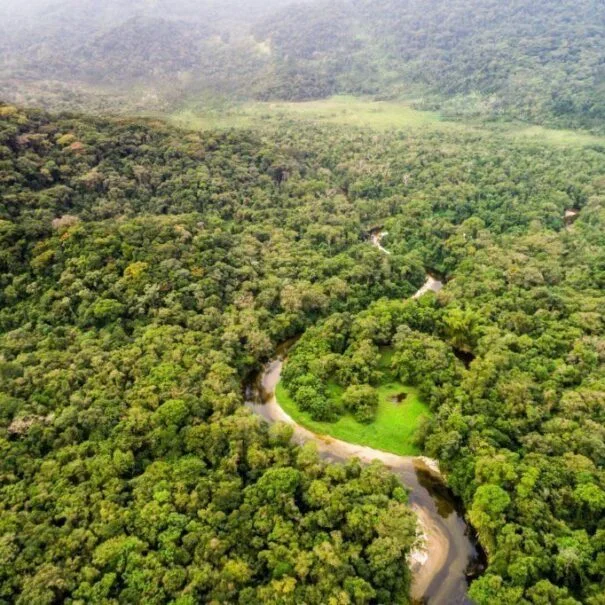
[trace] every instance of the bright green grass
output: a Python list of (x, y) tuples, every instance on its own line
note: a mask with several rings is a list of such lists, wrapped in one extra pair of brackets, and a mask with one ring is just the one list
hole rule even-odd
[[(328, 435), (341, 440), (401, 455), (416, 455), (420, 453), (412, 441), (421, 417), (430, 415), (428, 408), (419, 398), (416, 389), (396, 383), (383, 384), (378, 388), (379, 404), (375, 421), (370, 425), (361, 424), (348, 414), (340, 417), (335, 423), (314, 421), (308, 413), (300, 411), (289, 395), (281, 381), (277, 386), (276, 397), (281, 407), (299, 424), (320, 435)], [(409, 393), (406, 400), (399, 404), (391, 403), (390, 398), (402, 391)]]
[[(285, 117), (296, 118), (344, 125), (348, 125), (372, 128), (377, 130), (392, 129), (413, 126), (429, 126), (440, 122), (439, 114), (435, 113), (418, 111), (403, 103), (381, 102), (346, 96), (337, 96), (325, 100), (304, 102), (292, 102), (270, 103), (267, 108), (271, 113)], [(452, 123), (441, 123), (441, 128), (455, 125)]]
[(576, 147), (600, 145), (605, 145), (605, 137), (601, 136), (593, 135), (587, 132), (579, 130), (561, 129), (553, 129), (540, 126), (529, 126), (511, 130), (506, 134), (515, 139), (522, 139), (559, 146), (571, 146)]
[[(335, 423), (314, 421), (308, 413), (300, 411), (281, 381), (276, 387), (276, 397), (281, 407), (299, 424), (320, 435), (328, 435), (341, 440), (401, 455), (416, 455), (420, 453), (412, 441), (422, 416), (431, 416), (428, 407), (421, 401), (415, 388), (403, 385), (387, 373), (384, 383), (377, 388), (379, 404), (375, 421), (368, 425), (359, 423), (349, 414), (342, 415)], [(343, 391), (342, 387), (332, 383), (328, 387), (328, 395), (339, 403)], [(390, 399), (403, 391), (407, 393), (407, 397), (403, 402), (395, 404)], [(382, 356), (381, 366), (385, 367), (390, 360), (391, 352), (385, 351)]]
[(168, 121), (175, 126), (189, 130), (222, 130), (234, 128), (238, 129), (245, 128), (252, 128), (258, 125), (259, 118), (255, 117), (253, 113), (248, 113), (244, 106), (237, 109), (225, 109), (224, 111), (210, 110), (200, 112), (190, 109), (181, 110), (171, 114), (168, 117)]

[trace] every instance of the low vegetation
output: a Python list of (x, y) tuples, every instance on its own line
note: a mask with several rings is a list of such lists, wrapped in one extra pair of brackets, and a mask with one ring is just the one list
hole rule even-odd
[[(387, 452), (406, 456), (419, 455), (421, 451), (417, 444), (418, 430), (422, 425), (422, 419), (429, 416), (429, 410), (419, 397), (415, 388), (404, 386), (398, 383), (385, 384), (377, 388), (378, 405), (373, 422), (369, 424), (356, 421), (351, 415), (343, 415), (333, 422), (325, 422), (314, 420), (308, 412), (303, 412), (293, 400), (284, 385), (280, 382), (276, 391), (276, 396), (280, 406), (299, 424), (319, 435), (330, 436), (350, 443), (362, 445)], [(400, 404), (394, 401), (402, 392), (406, 398)], [(333, 395), (338, 399), (338, 391)]]
[(414, 131), (418, 133), (432, 134), (440, 132), (447, 136), (474, 133), (482, 138), (494, 137), (505, 137), (513, 142), (576, 148), (581, 147), (605, 148), (605, 137), (587, 131), (531, 126), (521, 122), (508, 120), (488, 122), (476, 120), (460, 121), (441, 113), (414, 109), (412, 101), (388, 102), (349, 96), (337, 96), (322, 100), (295, 102), (249, 102), (229, 103), (220, 98), (205, 99), (198, 103), (187, 103), (185, 108), (170, 112), (156, 112), (150, 115), (157, 118), (165, 119), (175, 126), (188, 130), (273, 129), (287, 121), (304, 128), (307, 123), (315, 127), (323, 125), (347, 126), (373, 130), (381, 133), (396, 130)]

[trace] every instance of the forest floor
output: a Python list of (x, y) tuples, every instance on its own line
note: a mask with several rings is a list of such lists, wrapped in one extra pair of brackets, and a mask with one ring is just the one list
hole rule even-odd
[[(420, 398), (416, 388), (401, 384), (387, 369), (390, 363), (391, 351), (383, 350), (381, 356), (381, 370), (386, 372), (382, 383), (376, 387), (379, 399), (378, 407), (375, 420), (369, 424), (358, 423), (350, 414), (344, 414), (335, 422), (321, 422), (312, 419), (309, 413), (301, 411), (292, 399), (284, 385), (280, 381), (276, 388), (276, 396), (280, 406), (296, 422), (317, 434), (330, 436), (335, 438), (404, 456), (413, 456), (421, 453), (414, 442), (415, 435), (423, 417), (430, 417), (430, 410)], [(339, 404), (344, 389), (335, 383), (330, 383), (328, 390), (329, 397)], [(397, 401), (398, 396), (402, 396), (402, 401)]]

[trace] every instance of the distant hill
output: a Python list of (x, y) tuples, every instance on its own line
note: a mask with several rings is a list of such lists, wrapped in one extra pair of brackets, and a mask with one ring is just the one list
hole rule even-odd
[(368, 93), (390, 96), (401, 94), (423, 96), (425, 106), (441, 107), (454, 114), (506, 115), (522, 119), (598, 127), (605, 121), (605, 4), (600, 0), (514, 0), (503, 2), (496, 0), (355, 0), (335, 2), (325, 1), (283, 10), (267, 19), (254, 30), (258, 38), (270, 40), (274, 55), (273, 80), (265, 95), (289, 98), (303, 98), (329, 95), (337, 92)]
[(55, 77), (65, 78), (76, 77), (94, 82), (117, 82), (162, 77), (185, 71), (199, 71), (202, 50), (213, 32), (210, 27), (201, 24), (142, 17), (134, 17), (107, 30), (96, 32), (87, 41), (77, 40), (68, 42), (70, 52), (60, 52), (52, 45), (38, 47), (36, 54), (26, 63), (29, 69), (43, 77), (50, 72)]
[(339, 93), (368, 94), (385, 98), (412, 97), (421, 108), (439, 109), (454, 116), (505, 117), (550, 124), (603, 130), (605, 122), (605, 5), (602, 0), (510, 0), (314, 0), (293, 5), (290, 0), (206, 1), (196, 0), (116, 1), (34, 0), (30, 3), (7, 0), (0, 9), (0, 48), (3, 58), (0, 68), (0, 96), (27, 103), (68, 106), (84, 94), (94, 97), (94, 86), (105, 91), (120, 87), (125, 95), (134, 96), (133, 83), (142, 88), (140, 104), (149, 104), (149, 89), (166, 103), (205, 91), (224, 95), (297, 100), (321, 98)]
[(157, 109), (204, 90), (232, 95), (243, 89), (250, 90), (249, 82), (257, 78), (269, 61), (266, 51), (251, 36), (251, 23), (258, 21), (285, 4), (289, 0), (249, 0), (244, 8), (236, 1), (162, 0), (150, 1), (35, 0), (28, 4), (8, 0), (0, 8), (0, 98), (28, 105), (41, 105), (55, 109), (120, 110)]

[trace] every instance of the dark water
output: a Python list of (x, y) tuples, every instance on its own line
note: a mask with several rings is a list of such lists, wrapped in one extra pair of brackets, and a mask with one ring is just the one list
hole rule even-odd
[[(435, 512), (451, 529), (450, 535), (458, 542), (449, 551), (447, 561), (441, 571), (434, 579), (428, 591), (424, 603), (453, 603), (468, 604), (472, 603), (467, 594), (469, 582), (481, 575), (487, 565), (487, 559), (485, 553), (479, 545), (474, 530), (464, 521), (464, 509), (461, 501), (454, 495), (441, 478), (432, 473), (417, 469), (418, 482), (428, 493), (435, 505)], [(443, 595), (439, 588), (448, 584), (454, 588), (448, 600), (441, 600)], [(410, 494), (410, 503), (414, 499)], [(459, 576), (461, 571), (464, 577)]]

